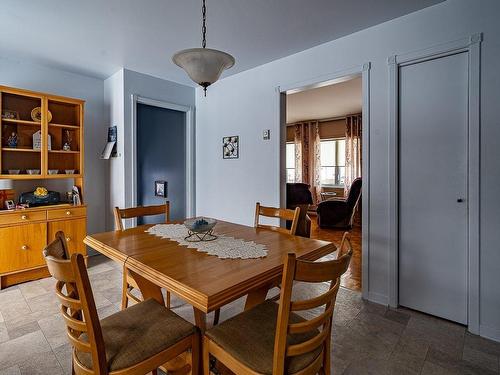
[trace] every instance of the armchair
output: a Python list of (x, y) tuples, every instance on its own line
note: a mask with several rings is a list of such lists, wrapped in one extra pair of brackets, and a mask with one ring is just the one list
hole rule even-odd
[(319, 227), (324, 228), (352, 229), (355, 211), (361, 196), (362, 178), (358, 178), (353, 181), (348, 194), (347, 199), (335, 199), (324, 201), (318, 204), (317, 212), (318, 216), (318, 223)]

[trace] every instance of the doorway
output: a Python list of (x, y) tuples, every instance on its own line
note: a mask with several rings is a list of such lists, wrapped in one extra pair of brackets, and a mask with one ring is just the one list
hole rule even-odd
[[(186, 216), (186, 139), (185, 112), (138, 103), (137, 108), (137, 132), (136, 136), (137, 168), (136, 176), (137, 182), (137, 205), (142, 206), (161, 204), (166, 200), (170, 200), (170, 220), (183, 220)], [(167, 187), (164, 198), (156, 195), (155, 186), (156, 181), (166, 181)], [(148, 224), (159, 220), (153, 217), (138, 218), (138, 224)]]
[(363, 283), (368, 271), (367, 265), (363, 265), (363, 255), (367, 250), (363, 245), (367, 242), (363, 235), (368, 230), (366, 198), (361, 192), (367, 160), (363, 160), (367, 155), (362, 143), (368, 139), (368, 133), (364, 135), (364, 110), (367, 110), (367, 98), (363, 91), (368, 82), (368, 68), (363, 75), (364, 68), (356, 73), (339, 76), (327, 81), (283, 91), (280, 103), (282, 121), (281, 142), (282, 156), (281, 171), (282, 207), (293, 208), (304, 185), (309, 192), (310, 200), (308, 215), (311, 221), (309, 237), (332, 242), (339, 246), (344, 231), (349, 231), (354, 253), (349, 269), (341, 280), (341, 286), (356, 291), (363, 291), (366, 297), (368, 288)]
[[(171, 219), (193, 217), (195, 210), (194, 152), (195, 148), (193, 113), (194, 108), (131, 94), (132, 143), (131, 178), (128, 183), (132, 192), (130, 201), (128, 201), (127, 206), (137, 206), (140, 198), (143, 205), (148, 201), (158, 205), (166, 199), (170, 201)], [(147, 134), (141, 136), (142, 140), (138, 141), (140, 123), (138, 110), (142, 104), (145, 113), (152, 112), (161, 118), (159, 122), (164, 125), (155, 130), (155, 143), (163, 145), (162, 154), (150, 162), (154, 164), (163, 159), (158, 168), (163, 168), (170, 163), (174, 163), (176, 159), (183, 160), (184, 182), (175, 179), (175, 186), (167, 179), (169, 172), (165, 170), (163, 177), (150, 179), (150, 177), (143, 177), (144, 172), (140, 172), (141, 178), (139, 178), (138, 167), (138, 147), (144, 142), (143, 149), (145, 153), (149, 152), (147, 143), (152, 142), (151, 133), (147, 133), (147, 124), (143, 129)], [(177, 137), (168, 137), (168, 120), (163, 122), (161, 113), (171, 115), (178, 120), (183, 118), (183, 137), (179, 127), (176, 131), (181, 134), (175, 147), (166, 147)], [(155, 196), (155, 181), (167, 181), (167, 193), (165, 198)], [(143, 184), (143, 192), (148, 196), (139, 198), (139, 184)], [(130, 223), (124, 223), (127, 227), (136, 225), (137, 221), (132, 218)], [(180, 154), (176, 152), (170, 156), (171, 151), (181, 149), (185, 152)], [(184, 186), (184, 194), (179, 192), (178, 186)], [(182, 163), (178, 162), (176, 168), (180, 172)], [(178, 199), (171, 195), (172, 190)], [(172, 199), (179, 200), (178, 204)], [(160, 112), (164, 109), (168, 112)], [(166, 155), (169, 160), (165, 160)]]

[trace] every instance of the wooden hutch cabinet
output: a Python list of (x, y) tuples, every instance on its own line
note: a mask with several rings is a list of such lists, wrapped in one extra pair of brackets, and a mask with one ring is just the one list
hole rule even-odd
[[(37, 180), (72, 179), (72, 185), (79, 187), (82, 203), (84, 195), (83, 188), (84, 177), (83, 162), (84, 158), (83, 143), (83, 135), (84, 101), (80, 100), (13, 88), (0, 86), (0, 167), (0, 179), (19, 180), (32, 180), (35, 188)], [(0, 209), (0, 289), (21, 282), (49, 276), (42, 253), (43, 248), (54, 239), (56, 231), (62, 230), (66, 235), (70, 251), (82, 253), (86, 256), (86, 248), (83, 242), (86, 232), (86, 206), (66, 203), (11, 210)], [(61, 192), (61, 200), (65, 200), (65, 196)]]

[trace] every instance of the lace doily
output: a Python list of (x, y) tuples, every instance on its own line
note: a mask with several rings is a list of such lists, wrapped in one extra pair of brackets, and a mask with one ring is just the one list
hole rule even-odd
[(218, 234), (218, 238), (212, 241), (189, 242), (184, 239), (188, 234), (188, 230), (184, 225), (178, 224), (158, 224), (146, 230), (146, 232), (157, 236), (175, 241), (182, 245), (210, 255), (214, 255), (222, 259), (246, 259), (259, 258), (267, 256), (267, 251), (264, 245), (258, 244), (253, 241), (246, 241), (232, 237)]

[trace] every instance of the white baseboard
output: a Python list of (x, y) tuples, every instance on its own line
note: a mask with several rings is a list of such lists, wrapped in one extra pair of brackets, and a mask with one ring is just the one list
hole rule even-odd
[(480, 331), (480, 336), (489, 339), (499, 342), (500, 342), (500, 328), (496, 328), (483, 325), (480, 325), (479, 329)]
[(387, 306), (389, 305), (389, 301), (388, 296), (381, 294), (373, 292), (369, 292), (368, 295), (368, 301)]

